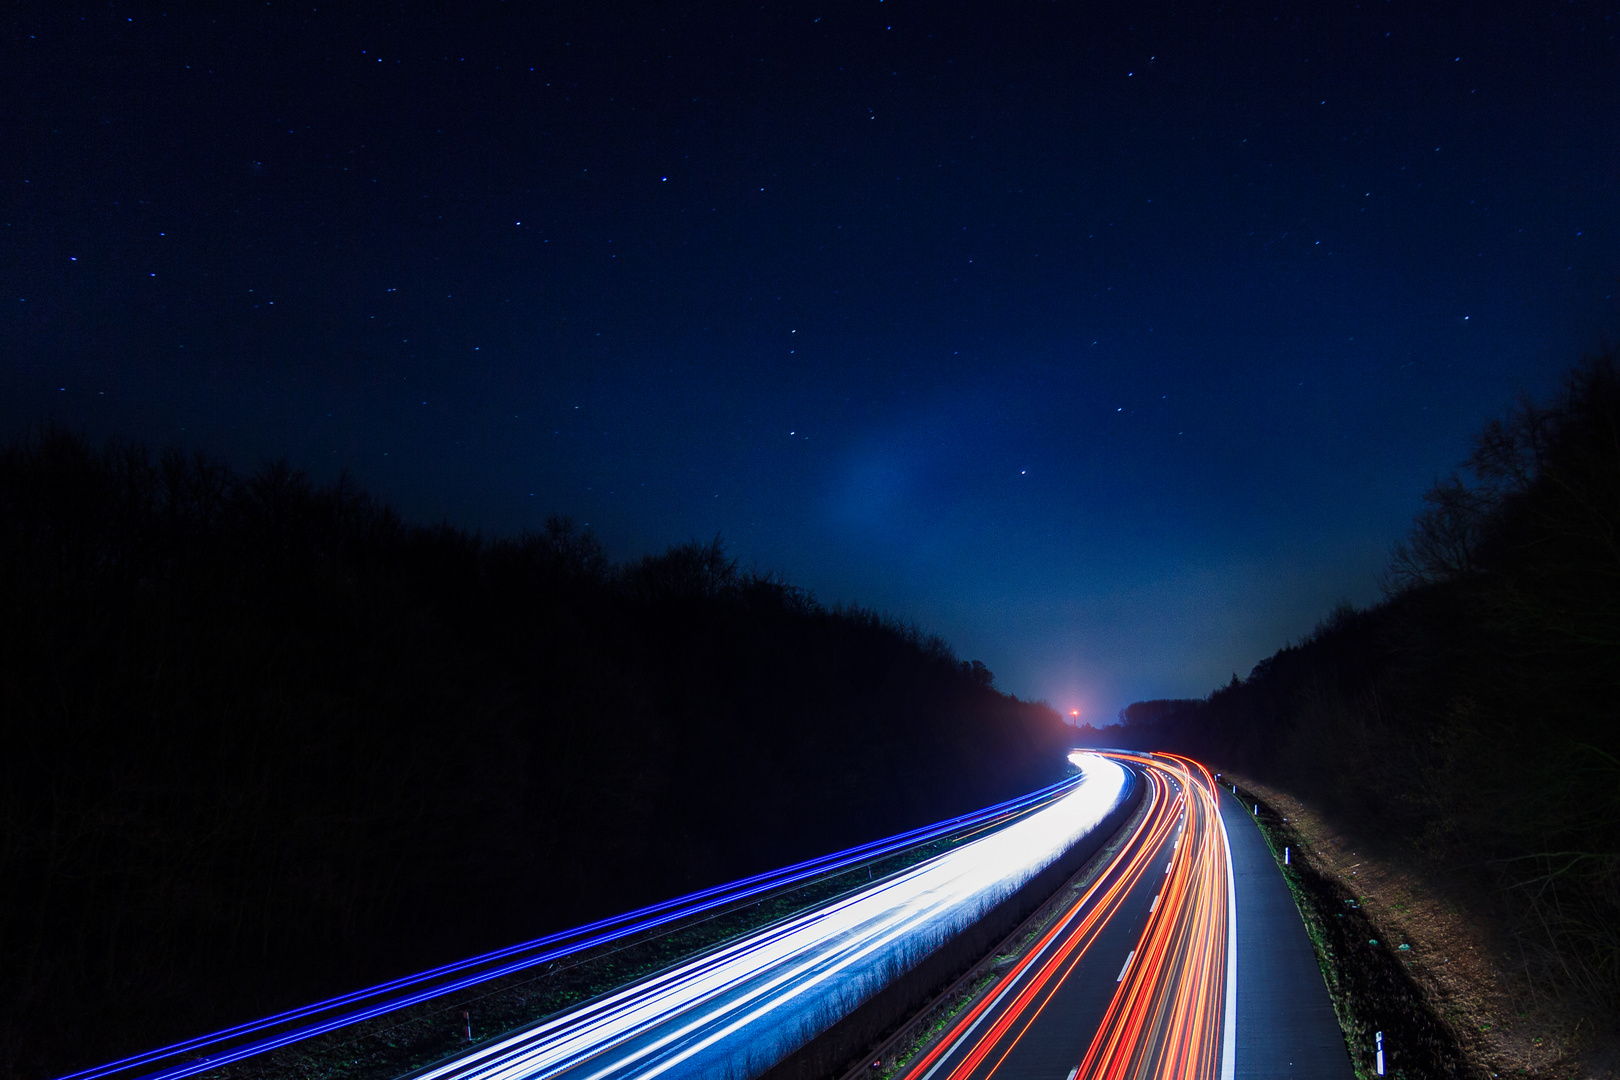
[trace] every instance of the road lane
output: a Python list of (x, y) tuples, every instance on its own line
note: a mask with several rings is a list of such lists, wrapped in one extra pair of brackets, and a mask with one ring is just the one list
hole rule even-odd
[(1248, 806), (1223, 787), (1220, 807), (1231, 842), (1236, 885), (1238, 930), (1237, 1040), (1235, 1080), (1269, 1080), (1292, 1077), (1350, 1080), (1355, 1074), (1314, 951), (1286, 882)]
[(1172, 1076), (1182, 1080), (1214, 1079), (1231, 1056), (1226, 1004), (1232, 980), (1230, 885), (1226, 835), (1218, 814), (1213, 778), (1197, 763), (1162, 755), (1111, 754), (1141, 770), (1150, 785), (1148, 811), (1112, 863), (992, 991), (956, 1019), (947, 1033), (905, 1071), (906, 1080), (962, 1080)]
[(1228, 849), (1212, 776), (1199, 765), (1187, 759), (1162, 754), (1147, 765), (1176, 775), (1182, 792), (1183, 826), (1167, 865), (1165, 886), (1108, 1012), (1077, 1072), (1079, 1077), (1139, 1077), (1214, 1078), (1222, 1063), (1226, 994), (1232, 972), (1227, 950), (1231, 933)]

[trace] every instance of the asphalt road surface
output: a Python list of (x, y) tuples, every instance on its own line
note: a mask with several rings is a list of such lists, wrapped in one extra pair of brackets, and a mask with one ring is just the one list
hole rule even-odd
[(1350, 1080), (1354, 1074), (1342, 1032), (1338, 1024), (1314, 952), (1290, 892), (1249, 808), (1223, 787), (1220, 807), (1231, 846), (1237, 901), (1238, 969), (1235, 1080), (1271, 1080), (1275, 1078)]
[(1102, 874), (1061, 916), (993, 991), (956, 1017), (946, 1034), (904, 1072), (907, 1080), (1053, 1080), (1099, 1077), (1172, 1077), (1183, 1080), (1218, 1077), (1233, 1045), (1227, 1000), (1234, 983), (1229, 952), (1231, 876), (1217, 790), (1209, 773), (1194, 762), (1162, 756), (1111, 754), (1139, 771), (1149, 784), (1145, 814)]

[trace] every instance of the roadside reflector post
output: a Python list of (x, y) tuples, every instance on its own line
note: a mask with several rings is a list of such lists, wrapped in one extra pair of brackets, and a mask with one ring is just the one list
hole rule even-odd
[(462, 1014), (465, 1022), (466, 1038), (469, 1043), (473, 1040), (472, 1039), (470, 1024), (470, 1013), (464, 1010)]
[(1285, 865), (1290, 865), (1290, 848), (1285, 846)]
[(1375, 1036), (1376, 1042), (1376, 1074), (1380, 1076), (1385, 1075), (1384, 1051), (1383, 1046), (1383, 1035), (1380, 1030)]
[(1253, 811), (1256, 816), (1258, 815), (1258, 805), (1257, 802), (1254, 806), (1254, 811)]

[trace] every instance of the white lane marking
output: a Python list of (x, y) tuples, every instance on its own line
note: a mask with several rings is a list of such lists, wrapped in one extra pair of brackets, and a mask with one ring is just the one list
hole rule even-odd
[(1119, 975), (1116, 979), (1116, 982), (1122, 982), (1124, 975), (1127, 971), (1131, 962), (1134, 957), (1134, 948), (1128, 955)]
[(1077, 1065), (1067, 1076), (1066, 1080), (1076, 1080), (1079, 1069)]
[(1173, 858), (1167, 865), (1165, 873), (1166, 875), (1170, 874), (1173, 867)]
[(1154, 912), (1159, 901), (1161, 894), (1156, 894), (1150, 904), (1150, 914)]
[(1235, 883), (1229, 836), (1218, 803), (1214, 807), (1215, 819), (1220, 828), (1226, 857), (1228, 924), (1227, 955), (1227, 973), (1225, 998), (1221, 1080), (1235, 1080), (1235, 1052), (1237, 971), (1237, 928)]

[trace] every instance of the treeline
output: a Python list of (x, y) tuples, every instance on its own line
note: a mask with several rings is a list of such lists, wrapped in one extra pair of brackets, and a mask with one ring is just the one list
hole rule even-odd
[(614, 565), (594, 538), (556, 517), (543, 532), (499, 539), (409, 524), (345, 480), (321, 487), (282, 463), (243, 477), (208, 457), (87, 441), (53, 430), (0, 449), (0, 1075), (43, 1077), (965, 811), (1059, 778), (1070, 733), (1051, 709), (997, 693), (983, 664), (960, 662), (943, 642), (863, 609), (829, 609), (782, 580), (740, 571), (716, 540)]
[(1381, 844), (1459, 894), (1499, 929), (1503, 947), (1539, 991), (1585, 1001), (1610, 1017), (1620, 1001), (1620, 369), (1613, 352), (1581, 364), (1550, 403), (1524, 402), (1483, 429), (1463, 470), (1434, 487), (1388, 572), (1385, 601), (1364, 611), (1341, 605), (1305, 642), (1283, 649), (1202, 701), (1141, 703), (1124, 711), (1121, 739), (1191, 752), (1313, 799), (1362, 840)]

